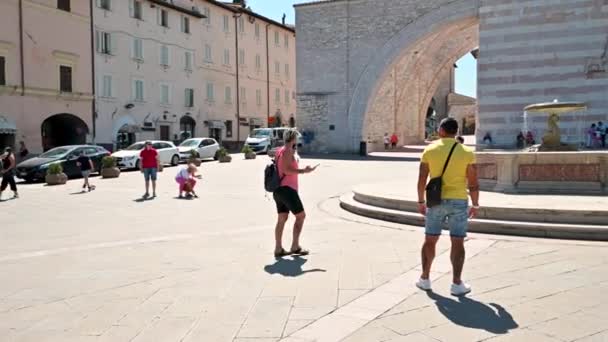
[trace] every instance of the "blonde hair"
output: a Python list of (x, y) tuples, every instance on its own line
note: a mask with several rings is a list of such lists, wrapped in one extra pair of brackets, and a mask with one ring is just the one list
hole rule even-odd
[(284, 134), (284, 142), (287, 143), (293, 141), (295, 142), (298, 136), (297, 130), (293, 129), (288, 129)]

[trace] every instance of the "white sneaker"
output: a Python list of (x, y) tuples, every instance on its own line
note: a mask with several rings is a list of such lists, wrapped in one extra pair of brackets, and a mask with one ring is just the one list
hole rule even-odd
[(467, 294), (471, 292), (471, 287), (470, 285), (465, 283), (466, 282), (462, 282), (459, 284), (452, 284), (451, 287), (451, 294), (455, 296), (459, 296)]
[(430, 279), (423, 279), (421, 278), (416, 282), (416, 286), (420, 289), (426, 291), (430, 291), (431, 289), (431, 283)]

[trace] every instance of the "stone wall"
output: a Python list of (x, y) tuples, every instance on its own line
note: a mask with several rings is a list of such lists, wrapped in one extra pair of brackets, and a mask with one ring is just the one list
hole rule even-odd
[[(590, 62), (599, 60), (602, 55), (606, 56), (606, 45), (608, 41), (608, 2), (591, 0), (583, 1), (535, 0), (522, 1), (482, 0), (480, 11), (480, 55), (478, 68), (479, 120), (478, 143), (486, 132), (491, 131), (496, 145), (515, 146), (515, 135), (523, 128), (523, 108), (529, 104), (557, 100), (564, 101), (582, 101), (588, 104), (588, 111), (563, 116), (561, 124), (563, 140), (572, 143), (584, 141), (584, 130), (593, 122), (608, 120), (608, 72), (589, 73), (587, 69)], [(547, 115), (534, 115), (529, 117), (528, 125), (539, 140), (545, 130)]]

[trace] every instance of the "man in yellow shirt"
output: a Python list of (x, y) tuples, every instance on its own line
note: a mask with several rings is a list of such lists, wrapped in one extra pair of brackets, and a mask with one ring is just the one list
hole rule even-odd
[[(458, 122), (452, 118), (447, 118), (441, 121), (438, 133), (441, 139), (426, 148), (422, 155), (418, 183), (418, 195), (419, 211), (425, 218), (425, 240), (422, 250), (422, 274), (416, 285), (423, 290), (431, 290), (430, 271), (435, 254), (436, 245), (441, 233), (443, 225), (446, 221), (450, 229), (451, 245), (451, 260), (453, 268), (453, 282), (451, 288), (452, 295), (463, 295), (471, 291), (471, 286), (462, 281), (461, 276), (465, 258), (464, 241), (467, 233), (468, 219), (475, 217), (476, 213), (479, 208), (479, 188), (474, 153), (470, 148), (458, 143), (455, 139), (458, 129)], [(441, 203), (427, 209), (425, 199), (425, 189), (429, 175), (431, 179), (442, 176)], [(453, 152), (443, 174), (444, 166), (453, 147)], [(468, 207), (468, 196), (471, 197), (472, 207)]]

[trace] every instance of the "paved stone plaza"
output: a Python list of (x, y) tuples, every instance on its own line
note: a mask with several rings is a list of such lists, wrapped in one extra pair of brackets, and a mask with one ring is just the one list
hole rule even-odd
[[(365, 342), (386, 341), (608, 341), (608, 243), (550, 240), (470, 234), (464, 276), (474, 287), (468, 298), (450, 297), (449, 239), (442, 238), (434, 271), (434, 293), (421, 293), (412, 286), (419, 272), (419, 249), (423, 236), (420, 228), (375, 221), (348, 214), (339, 208), (338, 197), (360, 184), (393, 179), (415, 179), (418, 167), (415, 154), (403, 154), (400, 159), (380, 156), (366, 160), (305, 160), (311, 164), (322, 163), (316, 174), (301, 176), (301, 190), (308, 215), (302, 244), (313, 252), (308, 257), (273, 260), (274, 204), (262, 189), (262, 171), (268, 157), (246, 162), (237, 154), (232, 164), (203, 163), (199, 200), (178, 200), (174, 178), (177, 168), (168, 168), (161, 174), (158, 199), (142, 202), (136, 201), (143, 193), (141, 175), (131, 171), (114, 180), (94, 179), (97, 191), (79, 195), (81, 180), (72, 180), (66, 186), (21, 185), (21, 198), (0, 203), (2, 212), (0, 256), (0, 341), (208, 341), (212, 342), (329, 341)], [(552, 197), (550, 201), (568, 203), (570, 197)], [(287, 231), (285, 245), (290, 243)]]

